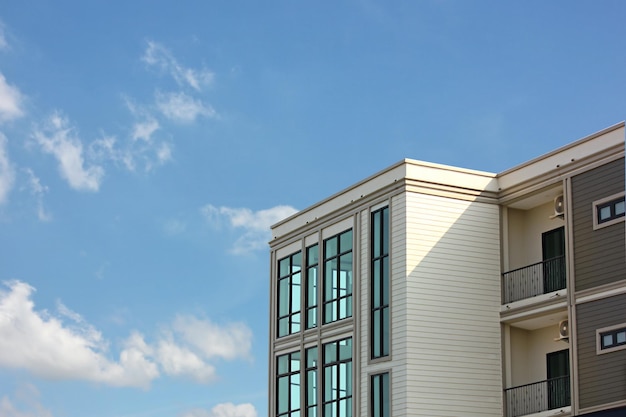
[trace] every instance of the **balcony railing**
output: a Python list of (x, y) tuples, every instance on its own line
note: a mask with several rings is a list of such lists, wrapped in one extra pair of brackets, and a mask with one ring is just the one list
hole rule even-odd
[(504, 305), (505, 304), (566, 288), (566, 277), (565, 256), (560, 256), (554, 258), (510, 271), (502, 274), (502, 295)]
[(507, 417), (515, 417), (549, 410), (569, 406), (570, 404), (570, 380), (569, 376), (564, 376), (543, 381), (506, 389), (505, 391), (505, 401), (507, 412)]

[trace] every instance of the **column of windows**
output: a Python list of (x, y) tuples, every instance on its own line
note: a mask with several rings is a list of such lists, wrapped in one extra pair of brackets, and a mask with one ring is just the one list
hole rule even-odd
[(371, 231), (372, 238), (371, 245), (371, 355), (372, 359), (389, 356), (389, 327), (390, 329), (389, 306), (389, 210), (387, 206), (372, 213), (371, 218), (372, 222)]
[(324, 297), (323, 320), (324, 324), (347, 318), (352, 316), (353, 257), (352, 250), (353, 243), (352, 230), (349, 230), (338, 235), (325, 240), (324, 243)]
[(300, 352), (295, 352), (286, 355), (278, 356), (277, 361), (277, 417), (300, 417), (300, 391), (301, 387), (300, 380)]
[(389, 373), (375, 374), (371, 378), (371, 417), (390, 417), (389, 384)]

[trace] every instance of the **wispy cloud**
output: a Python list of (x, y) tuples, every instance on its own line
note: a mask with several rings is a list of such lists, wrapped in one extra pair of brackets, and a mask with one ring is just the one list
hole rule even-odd
[(40, 395), (38, 390), (33, 384), (22, 384), (11, 398), (7, 394), (0, 399), (0, 416), (5, 417), (52, 417), (52, 413), (44, 407), (41, 404), (39, 400)]
[(24, 171), (28, 177), (27, 183), (30, 193), (36, 198), (37, 206), (37, 211), (38, 219), (44, 222), (52, 220), (52, 215), (48, 212), (46, 210), (43, 203), (43, 197), (49, 190), (47, 186), (41, 184), (40, 178), (35, 175), (31, 168), (25, 168)]
[(198, 408), (190, 410), (180, 415), (180, 417), (257, 417), (257, 411), (253, 405), (248, 403), (236, 405), (232, 403), (221, 403), (209, 410)]
[(156, 92), (156, 103), (157, 107), (165, 117), (174, 121), (184, 123), (191, 123), (201, 116), (213, 118), (216, 117), (216, 111), (210, 106), (203, 104), (201, 100), (192, 97), (182, 92), (168, 93)]
[(5, 136), (0, 131), (0, 204), (4, 204), (7, 200), (10, 192), (14, 184), (15, 178), (15, 171), (8, 157), (7, 144), (8, 142)]
[(160, 128), (160, 126), (157, 120), (153, 118), (148, 118), (144, 120), (137, 122), (133, 125), (132, 134), (131, 136), (134, 141), (138, 140), (142, 140), (146, 142), (150, 142), (154, 133)]
[(8, 49), (9, 47), (8, 43), (6, 39), (4, 27), (3, 23), (0, 20), (0, 51)]
[(10, 85), (2, 73), (0, 73), (0, 122), (4, 122), (15, 119), (22, 116), (24, 113), (22, 107), (22, 105), (24, 98), (22, 94), (17, 87)]
[(232, 249), (233, 253), (238, 254), (247, 253), (267, 247), (267, 243), (270, 238), (270, 226), (298, 211), (294, 207), (281, 205), (268, 209), (256, 211), (246, 208), (217, 207), (209, 204), (201, 208), (201, 212), (209, 224), (215, 227), (219, 227), (225, 222), (229, 227), (242, 230), (243, 234), (236, 241)]
[(248, 358), (250, 354), (252, 333), (244, 324), (237, 323), (220, 326), (209, 321), (190, 316), (178, 316), (172, 324), (163, 327), (162, 331), (153, 343), (148, 343), (141, 333), (133, 331), (123, 343), (117, 361), (110, 358), (109, 343), (95, 327), (91, 325), (79, 314), (58, 301), (56, 315), (46, 311), (36, 311), (32, 296), (35, 288), (21, 281), (5, 282), (8, 291), (0, 291), (0, 367), (22, 369), (44, 378), (56, 380), (81, 380), (115, 386), (148, 388), (152, 380), (162, 375), (188, 378), (200, 383), (212, 382), (216, 375), (216, 368), (210, 361), (216, 359), (233, 360), (239, 358)]
[(170, 74), (177, 83), (181, 86), (188, 86), (199, 92), (203, 87), (211, 85), (215, 75), (210, 71), (206, 69), (196, 69), (184, 67), (177, 61), (169, 50), (162, 45), (152, 41), (148, 41), (146, 49), (141, 59), (150, 66), (155, 66)]
[(68, 120), (56, 112), (46, 122), (42, 128), (37, 128), (33, 133), (33, 137), (43, 152), (53, 155), (57, 159), (61, 176), (66, 179), (70, 186), (74, 189), (84, 191), (98, 191), (104, 175), (104, 169), (100, 166), (96, 165), (86, 166), (83, 151), (83, 143), (77, 135), (75, 129), (69, 125)]

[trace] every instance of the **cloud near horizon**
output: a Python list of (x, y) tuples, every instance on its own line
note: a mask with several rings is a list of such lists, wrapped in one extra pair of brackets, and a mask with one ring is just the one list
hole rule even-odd
[(271, 236), (270, 227), (274, 224), (299, 211), (291, 206), (281, 205), (272, 208), (256, 211), (246, 208), (218, 207), (208, 204), (201, 208), (201, 212), (209, 224), (214, 227), (219, 228), (225, 221), (230, 228), (243, 230), (243, 234), (235, 242), (231, 250), (235, 254), (240, 254), (249, 253), (261, 249), (266, 248)]
[(205, 409), (196, 408), (182, 414), (178, 417), (257, 417), (257, 412), (255, 408), (252, 404), (247, 403), (236, 405), (232, 403), (222, 403), (212, 408), (210, 411)]
[[(36, 311), (32, 296), (35, 289), (26, 283), (19, 281), (4, 282), (9, 291), (0, 291), (0, 367), (26, 370), (42, 378), (53, 380), (78, 380), (120, 387), (132, 387), (148, 389), (152, 381), (163, 374), (174, 377), (182, 377), (200, 383), (209, 383), (216, 379), (216, 368), (208, 361), (216, 359), (232, 360), (250, 357), (252, 333), (248, 327), (241, 323), (234, 323), (222, 326), (191, 316), (178, 316), (172, 324), (164, 327), (162, 332), (153, 343), (148, 343), (143, 335), (134, 330), (122, 344), (117, 361), (112, 358), (108, 342), (97, 329), (85, 321), (80, 315), (58, 302), (56, 315), (43, 311)], [(230, 350), (236, 344), (236, 349)]]

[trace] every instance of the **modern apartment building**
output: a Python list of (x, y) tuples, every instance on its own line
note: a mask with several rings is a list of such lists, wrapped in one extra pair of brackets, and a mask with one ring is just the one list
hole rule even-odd
[(569, 416), (626, 417), (626, 287), (624, 122), (501, 173), (495, 174), (406, 159), (280, 222), (271, 229), (270, 278), (269, 417), (322, 417), (457, 416), (464, 417)]

